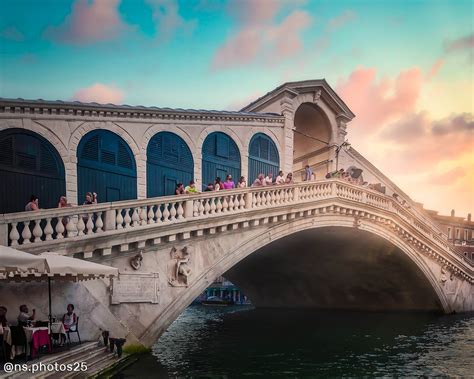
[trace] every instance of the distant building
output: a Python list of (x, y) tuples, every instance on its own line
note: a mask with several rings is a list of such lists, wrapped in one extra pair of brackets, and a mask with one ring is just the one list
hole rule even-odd
[(443, 215), (439, 215), (438, 211), (430, 210), (425, 210), (441, 227), (444, 232), (448, 235), (448, 240), (452, 243), (456, 250), (464, 256), (474, 261), (474, 224), (470, 212), (466, 218), (455, 215), (455, 210), (453, 209), (450, 216)]

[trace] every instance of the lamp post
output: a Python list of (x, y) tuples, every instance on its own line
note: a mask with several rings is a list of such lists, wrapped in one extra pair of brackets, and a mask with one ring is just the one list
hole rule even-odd
[(344, 150), (348, 151), (350, 147), (351, 144), (346, 140), (341, 144), (339, 145), (334, 145), (336, 148), (335, 152), (336, 156), (336, 172), (338, 169), (338, 157), (341, 150), (342, 149), (344, 148)]

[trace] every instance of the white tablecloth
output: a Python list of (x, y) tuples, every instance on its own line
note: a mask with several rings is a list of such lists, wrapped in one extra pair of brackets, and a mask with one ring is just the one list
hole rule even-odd
[(53, 322), (51, 325), (51, 333), (56, 334), (65, 334), (66, 332), (65, 328), (62, 322)]

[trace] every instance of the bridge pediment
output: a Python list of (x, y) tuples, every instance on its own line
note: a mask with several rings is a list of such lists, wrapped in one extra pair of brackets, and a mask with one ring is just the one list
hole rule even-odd
[[(320, 80), (311, 80), (295, 82), (288, 82), (278, 87), (241, 109), (241, 111), (248, 112), (270, 112), (281, 113), (284, 111), (282, 104), (291, 104), (295, 112), (300, 102), (307, 102), (316, 103), (321, 102), (325, 103), (335, 116), (347, 122), (353, 119), (355, 115), (326, 81), (324, 78)], [(298, 98), (304, 99), (299, 101)]]

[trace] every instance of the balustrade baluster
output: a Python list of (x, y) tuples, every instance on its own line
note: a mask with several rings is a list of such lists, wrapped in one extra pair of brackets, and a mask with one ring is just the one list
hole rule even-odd
[(124, 219), (122, 215), (122, 213), (123, 209), (118, 209), (117, 212), (116, 219), (116, 223), (117, 229), (123, 229), (123, 225)]
[(243, 193), (239, 195), (239, 209), (244, 209), (245, 207), (245, 193), (244, 195)]
[(270, 193), (272, 191), (268, 191), (266, 197), (266, 203), (267, 205), (271, 205), (272, 203), (272, 197)]
[(266, 195), (265, 191), (263, 191), (259, 193), (260, 195), (260, 204), (263, 208), (266, 204)]
[(195, 200), (193, 203), (193, 217), (198, 217), (200, 215), (199, 210), (201, 201), (199, 200)]
[(275, 191), (275, 200), (276, 204), (281, 204), (281, 195), (282, 191), (283, 190), (279, 189)]
[(135, 227), (139, 225), (139, 222), (140, 218), (138, 212), (138, 208), (134, 208), (133, 210), (132, 217), (132, 226)]
[(54, 231), (51, 224), (51, 218), (47, 218), (46, 221), (46, 225), (44, 229), (45, 236), (45, 240), (48, 241), (53, 239), (52, 235)]
[(210, 199), (205, 199), (204, 212), (205, 215), (207, 215), (211, 212)]
[(234, 211), (234, 199), (233, 201), (234, 196), (232, 196), (234, 195), (230, 196), (229, 200), (229, 204), (228, 205), (229, 209), (231, 212)]
[(70, 238), (75, 236), (76, 229), (75, 220), (75, 216), (71, 216), (67, 217), (67, 222), (66, 227), (67, 237)]
[(102, 233), (103, 231), (103, 227), (102, 212), (97, 212), (97, 218), (95, 223), (96, 229), (96, 233)]
[(176, 221), (176, 213), (177, 215), (176, 205), (175, 203), (171, 203), (170, 206), (170, 221)]
[(276, 196), (277, 190), (272, 190), (271, 193), (271, 202), (273, 205), (277, 204), (276, 200)]
[(213, 214), (216, 212), (216, 201), (218, 201), (218, 198), (212, 198), (214, 199), (209, 199), (210, 205), (210, 212), (208, 213)]
[(40, 225), (41, 219), (37, 220), (35, 220), (35, 225), (33, 229), (34, 242), (41, 242), (41, 238), (43, 234), (43, 231)]
[(62, 221), (62, 218), (57, 218), (57, 222), (55, 230), (56, 232), (56, 239), (62, 239), (64, 238), (64, 234), (65, 229), (64, 225)]
[(146, 225), (148, 220), (147, 219), (147, 206), (143, 206), (141, 209), (140, 216), (140, 225), (142, 225), (142, 226)]
[(184, 209), (182, 204), (184, 203), (180, 202), (178, 203), (177, 214), (177, 219), (179, 220), (184, 219), (183, 213), (184, 215)]
[(126, 211), (124, 219), (125, 224), (125, 228), (129, 228), (131, 226), (131, 222), (132, 220), (130, 216), (130, 214), (131, 208), (126, 208)]
[(31, 243), (30, 238), (31, 238), (31, 234), (30, 227), (29, 228), (30, 221), (27, 221), (23, 222), (24, 226), (22, 234), (23, 242), (23, 244), (27, 244)]
[(229, 208), (229, 204), (227, 200), (227, 197), (224, 197), (222, 203), (222, 212), (226, 212), (230, 209), (227, 208)]
[(169, 208), (169, 203), (165, 203), (164, 205), (163, 218), (163, 222), (169, 222), (170, 213)]
[[(86, 224), (87, 230), (87, 235), (92, 235), (93, 233), (94, 223), (92, 218), (93, 218), (94, 213), (89, 213), (88, 215), (88, 219)], [(59, 222), (58, 223), (59, 225)]]
[(78, 218), (77, 228), (78, 230), (78, 236), (83, 236), (84, 234), (85, 224), (82, 215), (79, 215)]
[(17, 222), (13, 222), (11, 225), (11, 230), (9, 234), (9, 237), (11, 242), (11, 246), (15, 246), (18, 245), (18, 241), (20, 237), (17, 227)]
[(222, 207), (221, 198), (219, 197), (217, 198), (216, 199), (216, 213), (220, 213), (222, 211)]
[(204, 201), (207, 205), (208, 203), (208, 201), (206, 200), (201, 200), (203, 201), (200, 200), (198, 204), (199, 204), (199, 216), (202, 216), (203, 215), (205, 211), (207, 212), (208, 212), (208, 210), (206, 211), (205, 208), (204, 203), (203, 205)]
[(156, 221), (157, 223), (161, 223), (162, 222), (162, 218), (161, 205), (159, 204), (158, 203), (155, 214)]
[(150, 224), (151, 224), (155, 223), (154, 216), (155, 214), (153, 210), (154, 205), (150, 205), (148, 211), (148, 219), (147, 223)]

